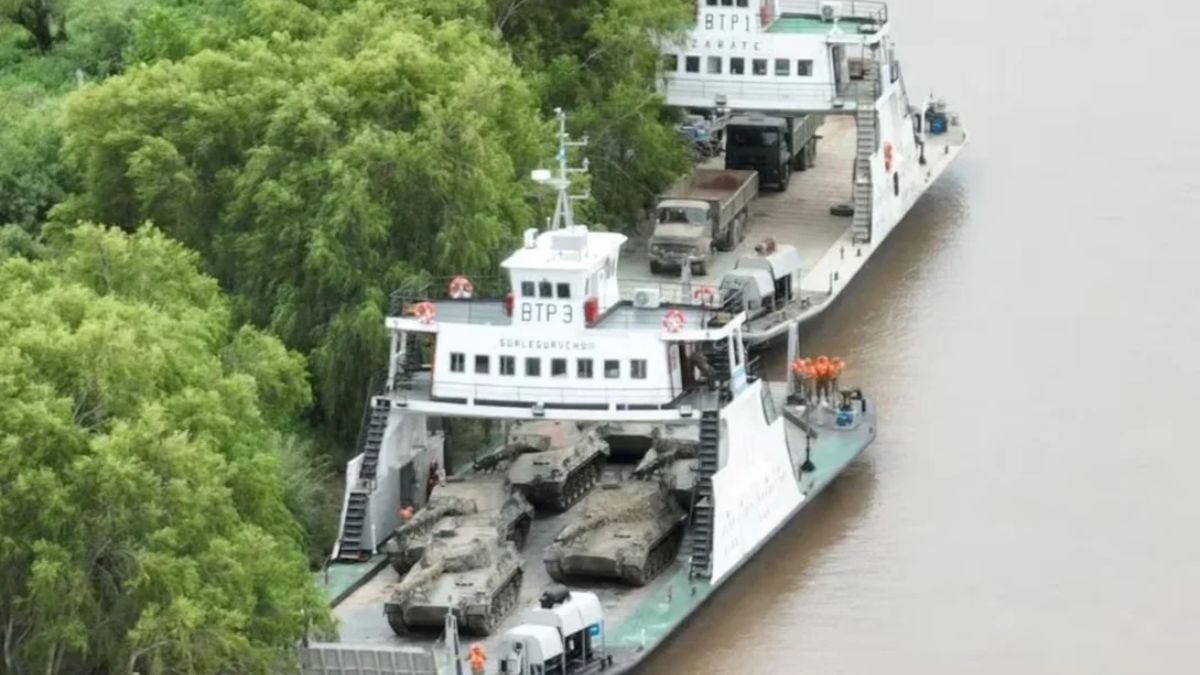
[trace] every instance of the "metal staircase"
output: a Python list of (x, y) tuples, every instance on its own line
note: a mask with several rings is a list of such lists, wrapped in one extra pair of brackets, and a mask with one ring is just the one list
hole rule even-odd
[(719, 468), (719, 412), (716, 408), (702, 411), (700, 423), (700, 440), (698, 448), (699, 473), (692, 497), (691, 567), (690, 571), (691, 577), (710, 577), (712, 568), (713, 527), (714, 512), (712, 478)]
[(349, 494), (342, 524), (337, 557), (338, 561), (354, 561), (371, 556), (373, 543), (367, 539), (366, 527), (369, 499), (377, 473), (383, 439), (387, 426), (391, 403), (387, 397), (372, 397), (363, 428), (360, 444), (362, 455), (356, 486)]
[(869, 243), (872, 237), (873, 183), (870, 160), (878, 148), (878, 117), (876, 109), (876, 102), (879, 94), (878, 67), (874, 61), (869, 60), (864, 63), (863, 81), (857, 91), (856, 112), (857, 142), (853, 181), (853, 200), (854, 212), (852, 224), (852, 238), (857, 243)]

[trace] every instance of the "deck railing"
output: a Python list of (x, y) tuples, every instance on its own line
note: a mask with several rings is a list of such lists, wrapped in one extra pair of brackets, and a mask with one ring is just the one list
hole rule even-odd
[(841, 108), (845, 103), (833, 82), (820, 83), (751, 81), (747, 75), (745, 80), (724, 79), (718, 80), (699, 76), (691, 77), (669, 73), (663, 80), (664, 93), (669, 105), (712, 105), (719, 95), (731, 108), (765, 108), (771, 110), (821, 111)]
[[(839, 18), (865, 19), (880, 24), (885, 23), (888, 19), (888, 8), (886, 3), (875, 0), (841, 0), (841, 14)], [(820, 8), (821, 2), (817, 0), (777, 0), (777, 10), (780, 15), (794, 14), (816, 16), (820, 16)]]

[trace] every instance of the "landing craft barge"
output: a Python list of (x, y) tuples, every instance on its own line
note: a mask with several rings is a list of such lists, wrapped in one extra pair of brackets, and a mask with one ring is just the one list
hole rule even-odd
[[(560, 191), (552, 230), (526, 232), (525, 245), (504, 262), (512, 292), (494, 300), (471, 297), (471, 284), (460, 278), (449, 286), (456, 299), (409, 297), (386, 323), (392, 342), (384, 391), (372, 398), (361, 454), (351, 462), (337, 557), (349, 561), (374, 558), (385, 549), (393, 561), (336, 606), (342, 644), (308, 644), (300, 650), (306, 673), (356, 672), (367, 663), (377, 672), (542, 674), (627, 671), (653, 651), (873, 441), (876, 413), (859, 391), (839, 391), (834, 370), (794, 388), (769, 384), (757, 376), (745, 346), (746, 315), (690, 304), (637, 307), (620, 299), (619, 260), (626, 237), (573, 223), (563, 127), (558, 176), (534, 172)], [(499, 419), (510, 429), (500, 447), (449, 478), (438, 474), (446, 464), (440, 436), (429, 422), (437, 418)], [(519, 525), (531, 502), (538, 507), (531, 524)], [(517, 498), (496, 493), (503, 484)]]
[[(667, 105), (683, 109), (689, 117), (722, 119), (720, 142), (708, 138), (705, 147), (724, 146), (724, 154), (703, 161), (697, 169), (757, 170), (762, 184), (785, 190), (764, 194), (752, 202), (734, 241), (723, 240), (714, 229), (715, 252), (692, 251), (697, 264), (684, 267), (689, 282), (661, 284), (654, 241), (631, 241), (622, 259), (621, 288), (624, 299), (651, 305), (660, 302), (691, 302), (704, 292), (724, 306), (748, 313), (742, 339), (752, 347), (786, 335), (789, 326), (814, 318), (834, 302), (918, 200), (958, 156), (968, 137), (956, 114), (931, 95), (916, 104), (909, 96), (895, 46), (887, 4), (866, 0), (696, 0), (696, 25), (684, 35), (662, 40), (661, 90)], [(782, 267), (758, 260), (765, 239), (781, 253)], [(815, 135), (804, 131), (817, 120), (823, 121)]]

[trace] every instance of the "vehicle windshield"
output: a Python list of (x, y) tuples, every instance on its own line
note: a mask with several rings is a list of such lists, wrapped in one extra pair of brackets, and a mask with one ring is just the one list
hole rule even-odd
[(675, 223), (699, 225), (704, 225), (706, 222), (706, 210), (698, 208), (666, 207), (658, 208), (658, 223)]
[(735, 127), (730, 130), (730, 140), (733, 145), (744, 147), (769, 147), (777, 145), (780, 139), (779, 131), (773, 129), (750, 127)]

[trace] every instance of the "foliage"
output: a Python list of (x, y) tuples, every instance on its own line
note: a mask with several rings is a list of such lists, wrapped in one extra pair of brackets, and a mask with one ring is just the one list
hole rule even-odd
[(223, 285), (238, 296), (243, 317), (280, 335), (291, 347), (309, 354), (324, 414), (342, 438), (354, 438), (369, 373), (378, 368), (385, 349), (382, 325), (388, 292), (418, 271), (489, 273), (532, 219), (521, 178), (536, 162), (548, 138), (535, 113), (535, 99), (513, 65), (487, 35), (459, 21), (439, 23), (366, 3), (330, 22), (321, 35), (306, 41), (284, 36), (238, 43), (225, 52), (204, 52), (183, 61), (140, 67), (73, 95), (66, 107), (64, 157), (82, 178), (83, 190), (58, 208), (56, 217), (66, 222), (85, 217), (130, 227), (148, 218), (202, 254)]
[[(301, 533), (287, 507), (278, 449), (279, 439), (260, 408), (268, 400), (278, 421), (294, 414), (309, 401), (301, 366), (275, 339), (231, 329), (231, 313), (214, 280), (196, 273), (196, 256), (147, 227), (130, 236), (88, 224), (50, 233), (46, 244), (33, 246), (22, 229), (6, 228), (0, 244), (0, 409), (0, 607), (0, 627), (4, 673), (279, 672), (310, 617), (326, 626), (328, 613), (311, 580), (299, 544)], [(259, 381), (257, 377), (277, 377), (285, 383)]]

